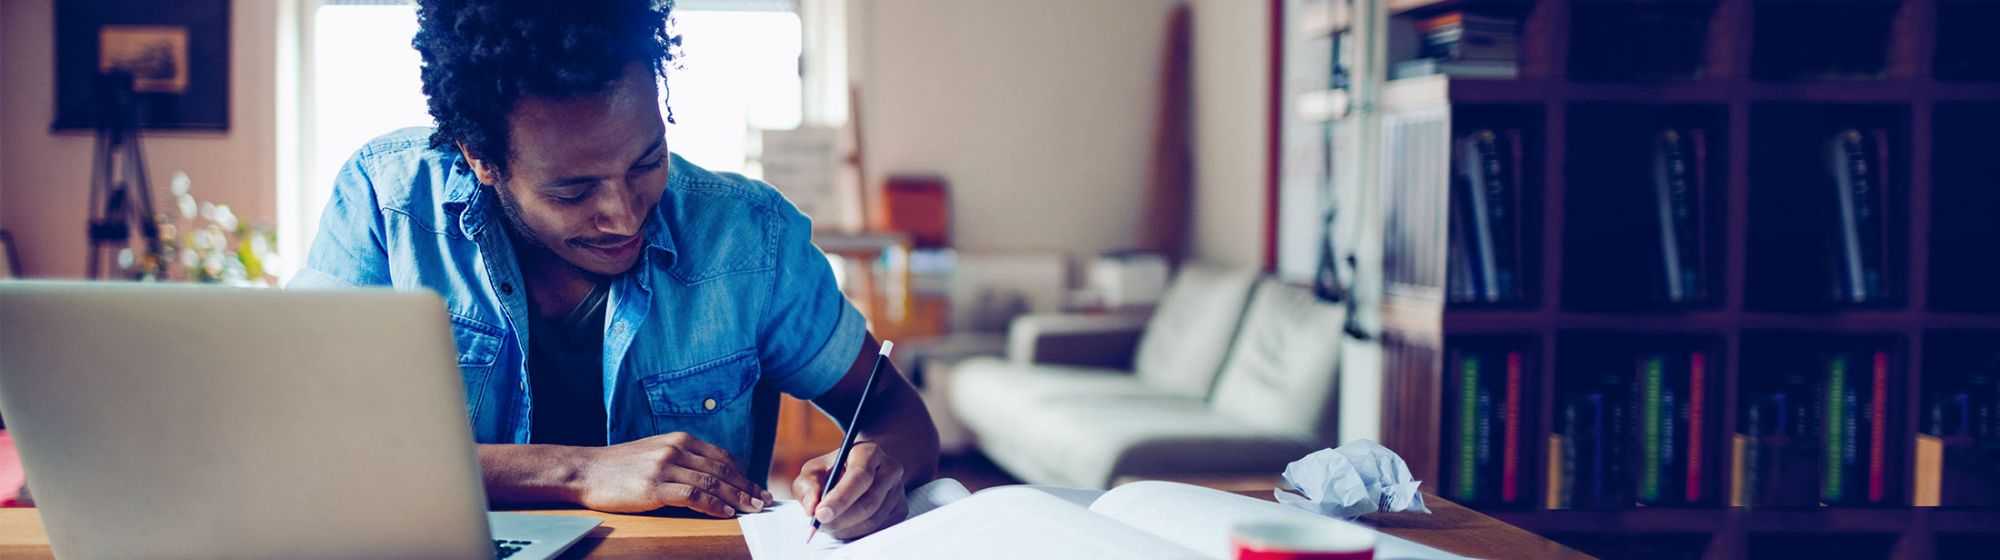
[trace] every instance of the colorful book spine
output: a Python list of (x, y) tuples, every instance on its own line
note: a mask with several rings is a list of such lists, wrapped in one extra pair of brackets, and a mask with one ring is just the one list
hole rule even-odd
[(1843, 498), (1843, 454), (1844, 430), (1847, 424), (1844, 417), (1846, 397), (1845, 392), (1847, 369), (1847, 356), (1835, 355), (1829, 360), (1827, 376), (1824, 388), (1824, 440), (1821, 496), (1825, 503), (1840, 503)]
[(1702, 500), (1703, 434), (1705, 418), (1706, 367), (1706, 353), (1701, 351), (1694, 351), (1689, 358), (1689, 370), (1688, 417), (1686, 459), (1685, 500), (1689, 503), (1698, 503)]
[(1456, 481), (1456, 499), (1463, 501), (1473, 501), (1477, 496), (1476, 476), (1477, 472), (1477, 449), (1476, 435), (1478, 420), (1478, 401), (1477, 392), (1479, 372), (1479, 361), (1476, 355), (1467, 354), (1461, 357), (1461, 378), (1459, 408), (1459, 465)]
[(1511, 351), (1506, 356), (1506, 378), (1504, 410), (1502, 452), (1502, 502), (1513, 503), (1519, 498), (1520, 436), (1521, 411), (1522, 355), (1519, 351)]
[(1546, 449), (1549, 459), (1546, 466), (1545, 478), (1547, 482), (1544, 492), (1544, 508), (1549, 509), (1565, 509), (1569, 508), (1567, 488), (1570, 480), (1565, 475), (1569, 472), (1572, 459), (1569, 455), (1568, 437), (1560, 433), (1550, 433), (1546, 440)]
[(1879, 351), (1874, 354), (1872, 362), (1872, 389), (1870, 403), (1870, 430), (1868, 458), (1868, 499), (1870, 503), (1878, 503), (1884, 501), (1886, 490), (1886, 432), (1888, 381), (1888, 353)]
[(1652, 355), (1642, 359), (1641, 369), (1640, 424), (1641, 436), (1639, 494), (1640, 501), (1648, 503), (1657, 502), (1661, 494), (1661, 470), (1662, 428), (1665, 423), (1662, 407), (1663, 357)]

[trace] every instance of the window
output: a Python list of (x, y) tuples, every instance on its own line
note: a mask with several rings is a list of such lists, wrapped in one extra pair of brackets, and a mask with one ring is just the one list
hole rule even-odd
[[(433, 125), (420, 85), (420, 57), (410, 44), (417, 28), (413, 5), (383, 0), (327, 0), (305, 20), (311, 31), (302, 92), (306, 102), (300, 184), (279, 197), (298, 196), (297, 208), (286, 210), (280, 220), (280, 253), (294, 266), (301, 265), (339, 169), (356, 149), (372, 138), (400, 128)], [(704, 168), (762, 176), (756, 163), (762, 130), (797, 128), (804, 105), (800, 61), (803, 46), (801, 21), (793, 3), (765, 0), (683, 0), (675, 11), (676, 29), (682, 36), (683, 55), (669, 71), (670, 101), (676, 123), (668, 126), (670, 149)]]

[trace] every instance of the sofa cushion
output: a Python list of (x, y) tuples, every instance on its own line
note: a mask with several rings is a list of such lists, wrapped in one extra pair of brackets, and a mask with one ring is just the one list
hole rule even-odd
[(1315, 443), (1308, 438), (1258, 427), (1217, 413), (1200, 401), (1149, 396), (1127, 396), (1044, 401), (1033, 414), (1015, 418), (1002, 430), (981, 430), (981, 446), (993, 461), (1028, 483), (1103, 490), (1120, 476), (1149, 476), (1224, 475), (1280, 472), (1286, 464), (1311, 451)]
[(1272, 279), (1259, 282), (1209, 404), (1217, 413), (1240, 422), (1273, 430), (1310, 435), (1326, 441), (1334, 438), (1331, 419), (1345, 315), (1342, 307), (1320, 301), (1310, 290)]
[(955, 416), (984, 440), (987, 433), (1008, 430), (1026, 418), (1042, 414), (1042, 408), (1051, 403), (1113, 398), (1195, 400), (1187, 398), (1167, 395), (1142, 383), (1127, 371), (1079, 367), (1025, 364), (992, 358), (974, 358), (956, 364), (952, 369), (951, 390), (947, 398)]
[(1205, 398), (1209, 395), (1241, 318), (1252, 287), (1259, 275), (1253, 270), (1233, 270), (1193, 265), (1183, 266), (1147, 324), (1134, 356), (1133, 369), (1142, 382), (1170, 394), (1194, 398)]

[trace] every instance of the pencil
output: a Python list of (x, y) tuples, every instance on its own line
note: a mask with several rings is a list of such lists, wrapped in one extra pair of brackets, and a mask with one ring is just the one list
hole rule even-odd
[(808, 535), (808, 543), (815, 535), (821, 524), (816, 517), (817, 508), (843, 472), (845, 463), (859, 429), (859, 424), (873, 386), (883, 367), (888, 361), (893, 345), (893, 341), (883, 341), (880, 350), (866, 381), (861, 395), (846, 427), (843, 439), (838, 449), (834, 462), (820, 491), (819, 500), (815, 502), (815, 510), (807, 513), (812, 520), (811, 529)]

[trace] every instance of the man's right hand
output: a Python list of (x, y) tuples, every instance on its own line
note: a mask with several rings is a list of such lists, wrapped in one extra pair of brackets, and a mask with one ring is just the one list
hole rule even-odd
[(737, 512), (757, 512), (774, 500), (771, 494), (745, 476), (734, 459), (724, 450), (685, 433), (676, 432), (600, 448), (583, 448), (571, 489), (575, 502), (590, 509), (615, 513), (632, 513), (650, 511), (670, 506), (687, 508), (719, 518), (733, 517)]

